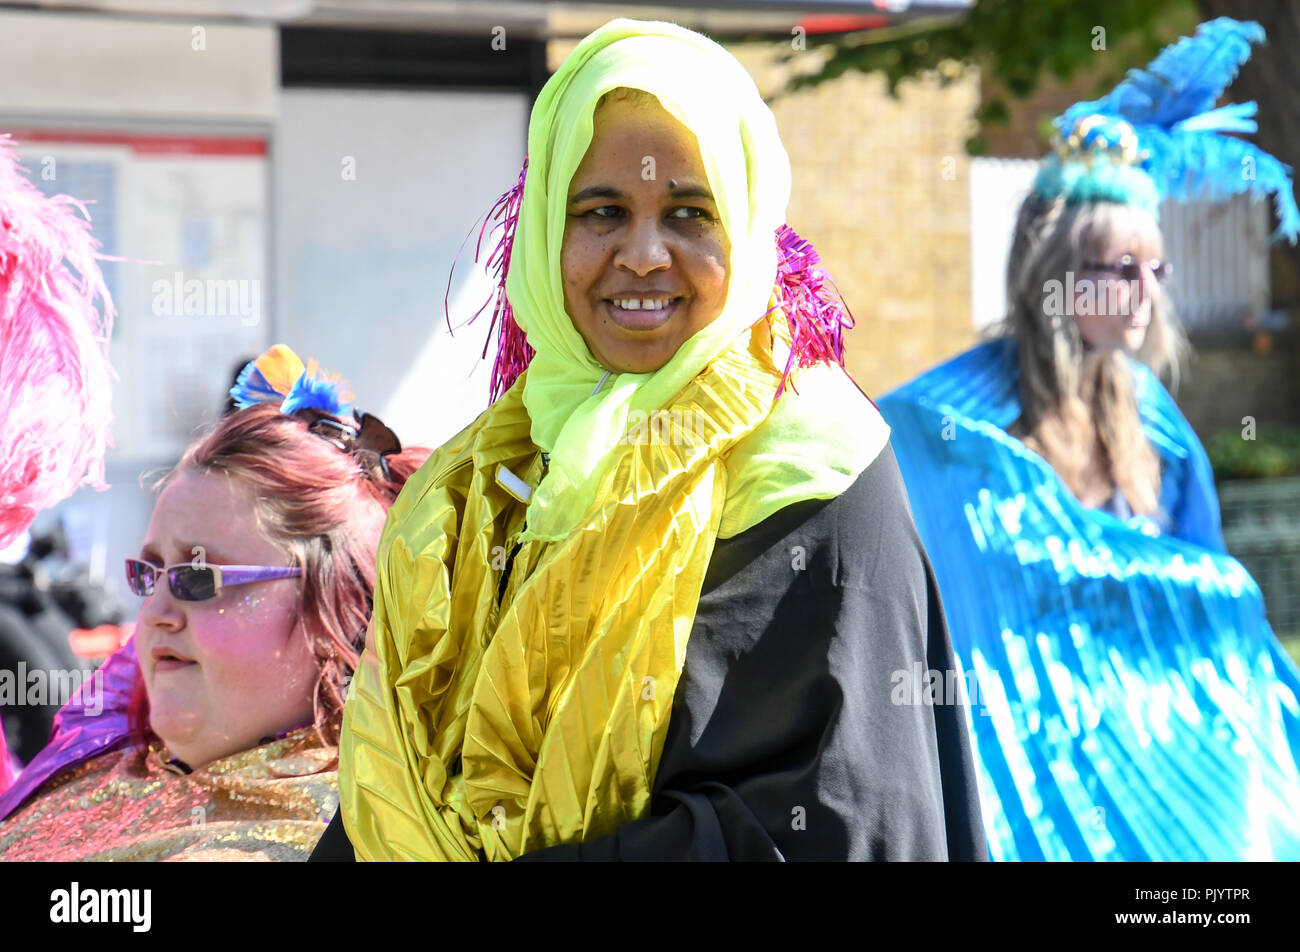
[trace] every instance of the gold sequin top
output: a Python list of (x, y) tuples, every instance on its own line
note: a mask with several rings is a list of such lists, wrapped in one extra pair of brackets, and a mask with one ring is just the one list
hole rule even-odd
[(337, 750), (322, 746), (312, 727), (292, 731), (286, 737), (211, 763), (187, 775), (163, 746), (112, 752), (55, 775), (0, 827), (0, 861), (146, 861), (169, 860), (206, 861), (306, 861), (337, 807)]

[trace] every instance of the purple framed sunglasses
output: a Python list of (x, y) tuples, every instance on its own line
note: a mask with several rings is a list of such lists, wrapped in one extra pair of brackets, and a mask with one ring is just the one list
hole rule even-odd
[(146, 597), (152, 595), (158, 579), (165, 576), (174, 598), (185, 601), (203, 601), (213, 598), (225, 587), (237, 586), (261, 581), (301, 576), (302, 568), (240, 565), (225, 565), (182, 563), (161, 568), (139, 558), (125, 558), (126, 575), (129, 588), (137, 596)]

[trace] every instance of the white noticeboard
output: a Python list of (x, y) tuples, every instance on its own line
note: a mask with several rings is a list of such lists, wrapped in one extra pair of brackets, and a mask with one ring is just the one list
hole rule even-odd
[(177, 459), (200, 426), (219, 417), (236, 364), (261, 352), (267, 344), (269, 311), (267, 269), (267, 146), (264, 137), (169, 136), (6, 128), (17, 138), (20, 157), (32, 181), (47, 194), (67, 194), (85, 202), (103, 253), (123, 260), (102, 262), (117, 312), (110, 357), (118, 377), (114, 390), (114, 444), (110, 462), (161, 462)]

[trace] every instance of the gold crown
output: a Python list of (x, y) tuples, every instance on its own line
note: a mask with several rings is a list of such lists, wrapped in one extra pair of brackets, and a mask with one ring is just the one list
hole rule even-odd
[[(1132, 165), (1145, 161), (1150, 156), (1146, 150), (1140, 150), (1136, 132), (1128, 122), (1099, 114), (1080, 117), (1064, 139), (1058, 131), (1053, 137), (1052, 144), (1058, 156), (1062, 159), (1089, 157), (1095, 158), (1105, 154), (1115, 161)], [(1104, 127), (1109, 134), (1095, 136), (1090, 145), (1085, 142), (1093, 131)], [(1119, 141), (1111, 141), (1116, 136)]]

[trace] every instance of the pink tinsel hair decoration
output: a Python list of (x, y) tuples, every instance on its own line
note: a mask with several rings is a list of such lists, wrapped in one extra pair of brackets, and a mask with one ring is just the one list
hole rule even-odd
[(107, 354), (115, 310), (97, 262), (99, 245), (90, 232), (89, 217), (83, 204), (65, 195), (47, 198), (21, 174), (12, 138), (0, 134), (0, 410), (0, 547), (6, 546), (29, 527), (36, 514), (60, 502), (85, 484), (104, 490), (104, 453), (111, 440), (111, 370)]
[[(491, 297), (464, 323), (471, 324), (489, 304), (493, 305), (492, 319), (486, 337), (482, 356), (486, 358), (491, 342), (493, 328), (497, 330), (498, 345), (491, 378), (490, 402), (494, 402), (513, 384), (528, 365), (536, 352), (526, 343), (525, 335), (513, 319), (513, 310), (506, 296), (505, 289), (528, 163), (526, 156), (516, 184), (499, 198), (485, 217), (476, 244), (474, 262), (478, 263), (482, 255), (485, 237), (490, 233), (500, 235), (487, 261), (486, 269), (495, 278), (495, 289)], [(455, 267), (453, 263), (444, 300), (444, 311), (450, 332), (449, 295)]]
[[(775, 398), (780, 398), (793, 367), (806, 368), (818, 362), (834, 363), (844, 369), (844, 331), (854, 327), (853, 319), (811, 243), (783, 224), (777, 229), (778, 265), (773, 305), (764, 316), (769, 318), (778, 309), (786, 315), (791, 338), (791, 348)], [(513, 311), (504, 292), (527, 167), (527, 158), (516, 184), (499, 198), (485, 220), (475, 257), (477, 263), (488, 222), (497, 221), (492, 231), (501, 233), (487, 265), (498, 282), (490, 303), (494, 303), (493, 320), (484, 349), (486, 357), (493, 327), (498, 327), (498, 348), (492, 375), (491, 402), (508, 390), (525, 370), (535, 353), (513, 318)], [(487, 306), (486, 302), (475, 317)]]
[(776, 288), (776, 303), (767, 314), (779, 309), (786, 314), (791, 337), (791, 348), (775, 398), (780, 398), (793, 366), (805, 368), (819, 362), (834, 363), (844, 369), (844, 331), (852, 329), (854, 322), (828, 271), (819, 266), (820, 258), (813, 246), (783, 223), (777, 230), (778, 262)]

